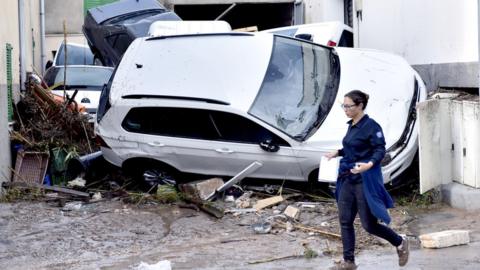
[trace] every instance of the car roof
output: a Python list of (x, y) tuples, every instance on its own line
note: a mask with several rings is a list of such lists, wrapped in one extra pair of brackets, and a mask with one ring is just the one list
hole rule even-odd
[(229, 22), (217, 20), (219, 21), (157, 21), (152, 23), (149, 28), (148, 36), (156, 36), (179, 35), (190, 34), (230, 32), (232, 30)]
[(99, 24), (109, 19), (122, 15), (136, 12), (140, 11), (151, 10), (166, 10), (157, 0), (143, 0), (139, 1), (131, 0), (123, 0), (100, 6), (89, 9), (88, 11), (97, 23)]
[(109, 97), (113, 100), (118, 100), (127, 96), (160, 96), (172, 98), (199, 100), (214, 100), (220, 103), (229, 104), (239, 110), (248, 111), (260, 88), (271, 56), (273, 40), (273, 35), (262, 33), (231, 33), (225, 34), (204, 34), (177, 36), (158, 38), (138, 38), (130, 46), (118, 67)]

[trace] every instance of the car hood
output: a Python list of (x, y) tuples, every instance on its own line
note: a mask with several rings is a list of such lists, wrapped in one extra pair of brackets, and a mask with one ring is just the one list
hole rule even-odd
[(327, 149), (341, 149), (341, 140), (346, 133), (348, 119), (340, 106), (343, 102), (344, 95), (349, 91), (357, 89), (369, 94), (370, 98), (365, 112), (382, 126), (386, 141), (387, 148), (398, 141), (406, 125), (410, 106), (415, 89), (415, 72), (404, 59), (396, 55), (375, 50), (342, 48), (334, 48), (339, 57), (341, 70), (339, 87), (336, 101), (324, 122), (317, 132), (307, 140), (312, 146)]

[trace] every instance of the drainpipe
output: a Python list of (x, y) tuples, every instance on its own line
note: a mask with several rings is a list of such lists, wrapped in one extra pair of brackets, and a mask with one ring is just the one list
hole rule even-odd
[(41, 62), (40, 60), (42, 75), (43, 75), (45, 71), (46, 60), (45, 37), (45, 0), (40, 0), (40, 38)]
[(25, 27), (25, 9), (24, 0), (18, 0), (18, 5), (19, 27), (19, 36), (20, 54), (19, 58), (20, 62), (20, 90), (25, 90), (26, 72), (26, 41), (25, 32), (26, 34)]
[(479, 88), (478, 93), (480, 96), (480, 0), (478, 0), (477, 3), (477, 26), (478, 44), (478, 56), (479, 60), (478, 65), (478, 78)]

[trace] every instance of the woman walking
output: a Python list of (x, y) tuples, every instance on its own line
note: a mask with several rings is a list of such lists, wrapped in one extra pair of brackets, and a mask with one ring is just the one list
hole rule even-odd
[(400, 266), (404, 266), (408, 262), (409, 251), (408, 240), (398, 234), (388, 227), (378, 222), (389, 224), (391, 220), (386, 208), (393, 208), (393, 201), (385, 189), (380, 164), (385, 155), (385, 140), (380, 125), (364, 113), (370, 96), (358, 90), (353, 90), (346, 94), (342, 106), (347, 117), (351, 119), (348, 123), (348, 130), (342, 142), (343, 148), (325, 155), (328, 159), (341, 155), (340, 165), (335, 194), (337, 200), (343, 248), (343, 261), (330, 269), (356, 269), (354, 254), (355, 244), (354, 220), (358, 212), (363, 227), (369, 233), (385, 239), (397, 248)]

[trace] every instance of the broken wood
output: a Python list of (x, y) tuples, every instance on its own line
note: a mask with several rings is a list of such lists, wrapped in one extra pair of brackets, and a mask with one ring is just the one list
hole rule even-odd
[(280, 196), (276, 196), (269, 198), (257, 201), (257, 203), (252, 207), (255, 208), (257, 212), (258, 211), (269, 206), (272, 206), (277, 204), (283, 201), (284, 199), (281, 195)]
[(24, 189), (33, 188), (37, 188), (67, 194), (86, 198), (90, 198), (90, 195), (87, 193), (74, 190), (55, 186), (50, 186), (27, 182), (4, 182), (3, 185), (7, 187), (26, 188)]
[[(325, 235), (326, 236), (334, 237), (340, 239), (341, 239), (341, 235), (334, 233), (333, 233), (326, 231), (321, 230), (316, 228), (308, 227), (296, 224), (293, 224), (293, 227), (304, 231), (313, 232)], [(276, 225), (280, 225), (282, 228), (286, 228), (287, 227), (286, 223), (280, 221), (276, 221)]]

